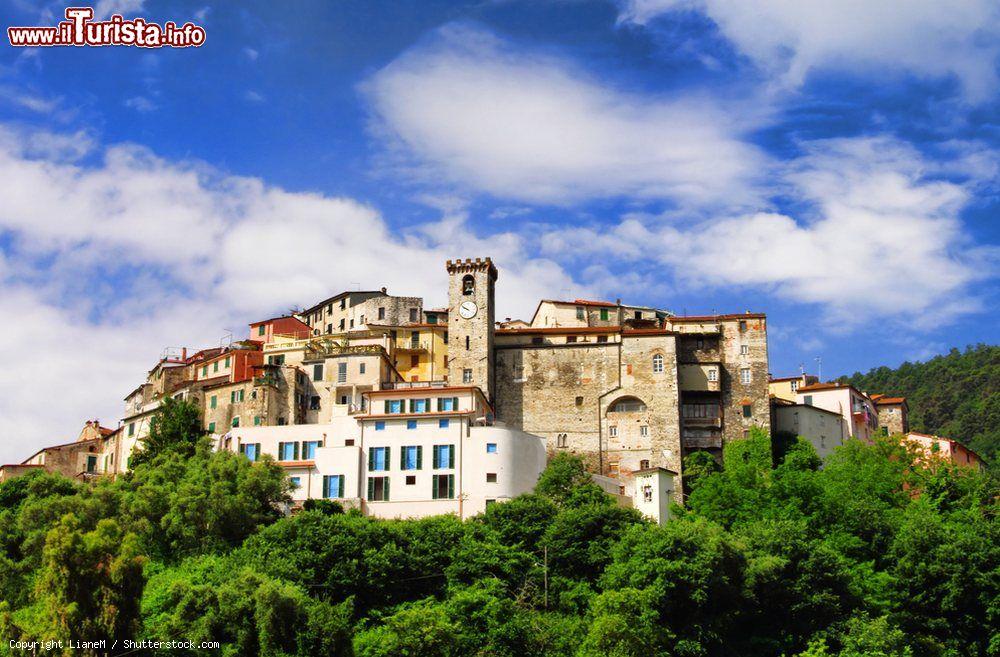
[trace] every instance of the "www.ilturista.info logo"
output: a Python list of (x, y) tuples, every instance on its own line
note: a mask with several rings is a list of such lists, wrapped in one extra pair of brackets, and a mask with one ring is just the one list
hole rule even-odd
[(11, 46), (30, 47), (77, 46), (136, 46), (146, 48), (175, 47), (197, 47), (204, 44), (206, 37), (204, 28), (189, 22), (181, 26), (171, 21), (160, 25), (141, 18), (125, 19), (119, 14), (112, 15), (107, 21), (93, 21), (94, 12), (91, 7), (68, 7), (65, 11), (66, 21), (60, 21), (56, 27), (7, 27), (8, 36)]

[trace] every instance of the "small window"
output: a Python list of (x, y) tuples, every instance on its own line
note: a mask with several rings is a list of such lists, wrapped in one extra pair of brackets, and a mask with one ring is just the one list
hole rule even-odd
[(264, 336), (265, 334), (266, 326), (264, 325), (260, 325), (257, 330), (257, 335), (260, 336)]
[(342, 309), (342, 310), (346, 308), (347, 298), (345, 297), (340, 300), (340, 309)]
[(414, 475), (407, 475), (405, 478), (405, 484), (408, 485), (415, 485), (416, 483), (416, 476)]
[(327, 324), (326, 327), (326, 331), (324, 331), (328, 334), (332, 334), (333, 330), (333, 325), (331, 324)]
[(544, 338), (540, 336), (536, 336), (531, 338), (531, 343), (535, 345), (543, 344), (544, 342)]
[(210, 397), (210, 408), (213, 409), (217, 408), (217, 397), (218, 396), (214, 395)]
[(410, 367), (415, 368), (419, 366), (419, 355), (411, 355)]
[(646, 425), (641, 425), (640, 428), (640, 436), (643, 437), (648, 437), (649, 433), (649, 427)]
[(362, 375), (366, 373), (366, 365), (363, 361), (359, 366), (359, 374), (363, 374)]
[(353, 439), (345, 439), (345, 446), (354, 446), (355, 444), (355, 440)]
[(742, 414), (744, 418), (752, 418), (752, 405), (748, 404), (744, 404), (742, 407)]
[(740, 348), (740, 354), (743, 355), (748, 355), (749, 353), (749, 346), (747, 345), (741, 345)]
[(652, 363), (652, 369), (653, 373), (663, 373), (664, 369), (664, 359), (661, 354), (657, 354), (653, 356)]
[(645, 460), (640, 460), (639, 467), (641, 469), (647, 469), (651, 466), (649, 460), (643, 459)]
[(291, 487), (293, 491), (297, 490), (301, 488), (301, 477), (296, 476), (294, 477), (290, 477), (289, 480), (291, 484)]
[(390, 447), (373, 447), (369, 449), (368, 460), (368, 471), (385, 471), (389, 469)]
[(744, 320), (740, 320), (738, 324), (739, 328), (739, 331), (744, 332), (747, 330), (747, 322)]
[(320, 396), (310, 396), (310, 410), (320, 410), (321, 406), (320, 405)]
[(240, 420), (239, 416), (237, 416), (232, 419), (231, 426), (235, 428), (240, 426)]
[(740, 368), (740, 379), (742, 384), (747, 385), (751, 383), (751, 372), (750, 368)]
[(323, 381), (323, 364), (313, 364), (313, 381)]
[(407, 429), (410, 430), (415, 430), (417, 427), (417, 420), (416, 420), (410, 419), (412, 420), (407, 420)]
[(597, 336), (597, 342), (600, 343), (607, 343), (608, 341), (608, 336), (604, 335), (599, 335), (601, 336)]
[(486, 482), (489, 483), (496, 483), (497, 481), (497, 473), (487, 473), (486, 476)]
[(718, 370), (715, 368), (709, 368), (707, 372), (708, 376), (708, 381), (712, 382), (716, 382), (718, 379)]
[(328, 475), (323, 477), (323, 498), (344, 498), (344, 475)]
[(375, 430), (377, 431), (381, 431), (385, 430), (385, 426), (386, 426), (384, 421), (376, 421), (375, 424)]
[(642, 312), (640, 311), (635, 311), (634, 314), (634, 319), (639, 320), (643, 319), (642, 318)]
[(414, 322), (418, 321), (418, 312), (417, 308), (410, 308), (409, 313), (409, 320), (410, 322)]
[(470, 349), (470, 338), (471, 337), (467, 336), (465, 338), (465, 349), (468, 350)]
[(462, 378), (463, 383), (471, 383), (473, 379), (472, 376), (472, 369), (463, 369)]
[(569, 335), (571, 336), (567, 336), (566, 341), (569, 344), (576, 343), (577, 341), (577, 336), (573, 335)]
[(462, 280), (462, 289), (463, 295), (470, 295), (474, 294), (475, 288), (475, 278), (471, 275), (465, 275)]
[(610, 426), (609, 427), (609, 436), (613, 438), (618, 436), (618, 430), (617, 425), (612, 425)]
[(486, 443), (486, 453), (491, 454), (496, 454), (497, 452), (497, 443)]
[(446, 418), (441, 418), (443, 419), (439, 419), (439, 428), (449, 428), (450, 424), (450, 419)]
[(349, 323), (349, 327), (353, 329), (354, 328), (355, 320), (353, 319), (351, 319)]
[(575, 404), (578, 408), (582, 406), (584, 401), (584, 397), (582, 396), (576, 396), (575, 399)]
[(386, 317), (386, 311), (385, 307), (379, 307), (378, 310), (378, 319), (383, 321)]
[(583, 307), (577, 306), (576, 309), (576, 316), (577, 320), (585, 320), (585, 310)]
[(214, 422), (210, 422), (208, 426), (208, 432), (211, 433), (215, 433), (216, 423)]
[(563, 433), (557, 435), (557, 448), (566, 448), (568, 443), (567, 434)]
[(254, 426), (260, 426), (262, 420), (261, 416), (257, 415), (259, 416), (254, 416)]
[(340, 331), (344, 331), (345, 327), (345, 319), (340, 319), (339, 322), (338, 327)]
[(701, 337), (696, 340), (696, 350), (703, 350), (704, 346), (704, 341)]
[(600, 311), (600, 317), (601, 321), (607, 321), (609, 318), (609, 312), (607, 308), (602, 308)]
[(135, 432), (135, 423), (133, 422), (128, 425), (128, 436), (133, 436)]

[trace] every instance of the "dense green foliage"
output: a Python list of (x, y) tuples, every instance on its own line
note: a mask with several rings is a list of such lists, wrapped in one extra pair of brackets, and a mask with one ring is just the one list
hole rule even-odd
[(865, 391), (906, 397), (909, 405), (911, 430), (948, 437), (968, 445), (996, 468), (1000, 449), (1000, 346), (980, 345), (961, 351), (953, 348), (948, 354), (935, 357), (925, 362), (905, 363), (895, 369), (881, 367), (840, 379)]
[[(130, 638), (221, 642), (221, 649), (149, 649), (136, 654), (264, 656), (599, 656), (1000, 657), (1000, 535), (995, 492), (979, 473), (939, 465), (927, 470), (889, 440), (871, 446), (853, 441), (836, 451), (822, 468), (808, 443), (786, 440), (775, 460), (769, 436), (760, 432), (726, 447), (722, 470), (697, 457), (687, 507), (661, 528), (602, 494), (572, 455), (555, 457), (533, 494), (495, 505), (469, 521), (443, 516), (407, 521), (374, 520), (330, 502), (317, 502), (291, 517), (276, 512), (288, 496), (282, 470), (267, 459), (252, 464), (241, 456), (212, 452), (197, 435), (178, 433), (125, 478), (85, 485), (37, 472), (0, 485), (0, 655), (22, 655), (7, 640)], [(58, 650), (49, 654), (93, 654), (100, 651)], [(165, 414), (184, 413), (183, 405), (170, 405)]]

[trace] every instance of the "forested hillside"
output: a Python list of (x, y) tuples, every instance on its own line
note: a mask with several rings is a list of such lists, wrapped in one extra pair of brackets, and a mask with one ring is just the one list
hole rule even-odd
[(867, 392), (906, 396), (909, 405), (911, 430), (948, 437), (968, 445), (995, 467), (1000, 446), (1000, 346), (981, 344), (961, 351), (953, 348), (948, 354), (935, 357), (925, 362), (904, 363), (896, 369), (881, 367), (839, 379)]
[[(417, 520), (375, 520), (325, 500), (289, 517), (278, 512), (291, 486), (281, 467), (267, 456), (254, 464), (239, 454), (212, 451), (200, 432), (195, 407), (169, 399), (154, 421), (146, 452), (129, 475), (88, 485), (39, 471), (0, 485), (0, 655), (29, 655), (32, 640), (110, 641), (105, 647), (55, 647), (43, 653), (54, 657), (116, 655), (271, 657), (332, 655), (366, 657), (607, 657), (996, 657), (1000, 652), (1000, 529), (995, 492), (984, 474), (943, 464), (929, 470), (891, 438), (839, 447), (821, 468), (811, 445), (799, 440), (775, 467), (768, 435), (759, 431), (726, 446), (723, 471), (704, 468), (692, 481), (687, 507), (662, 528), (618, 505), (593, 484), (578, 458), (563, 454), (553, 459), (533, 493), (491, 507), (470, 521), (445, 515)], [(121, 649), (124, 639), (193, 642), (179, 647)]]

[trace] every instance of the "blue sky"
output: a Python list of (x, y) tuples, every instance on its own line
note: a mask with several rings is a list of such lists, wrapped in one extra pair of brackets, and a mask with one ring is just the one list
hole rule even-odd
[[(63, 48), (24, 50), (0, 44), (0, 315), (0, 352), (15, 376), (0, 384), (0, 460), (22, 459), (31, 448), (70, 438), (87, 417), (114, 424), (123, 398), (166, 347), (216, 345), (228, 332), (243, 335), (246, 323), (345, 289), (380, 287), (443, 302), (445, 258), (492, 255), (501, 266), (500, 315), (528, 317), (539, 297), (618, 298), (687, 313), (762, 311), (769, 315), (771, 370), (786, 376), (822, 356), (825, 377), (926, 357), (973, 342), (996, 342), (998, 227), (996, 223), (1000, 9), (986, 0), (828, 3), (734, 3), (718, 0), (227, 3), (100, 0), (96, 12), (203, 24), (208, 42), (197, 49)], [(3, 25), (53, 25), (65, 5), (15, 0), (0, 9)]]

